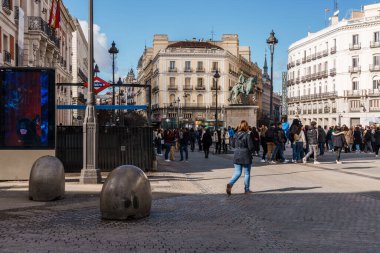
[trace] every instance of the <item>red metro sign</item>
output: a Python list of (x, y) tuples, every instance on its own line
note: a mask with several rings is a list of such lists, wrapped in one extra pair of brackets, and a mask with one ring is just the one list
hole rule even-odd
[[(103, 90), (111, 86), (110, 85), (110, 84), (102, 79), (98, 77), (95, 77), (94, 80), (94, 92), (97, 93), (98, 93)], [(88, 83), (87, 82), (82, 86), (88, 87)]]

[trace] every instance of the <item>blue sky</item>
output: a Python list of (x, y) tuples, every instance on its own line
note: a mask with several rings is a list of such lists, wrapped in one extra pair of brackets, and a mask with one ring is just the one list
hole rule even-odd
[[(267, 49), (266, 40), (271, 30), (274, 30), (279, 41), (275, 54), (274, 66), (275, 78), (274, 87), (276, 91), (281, 91), (281, 72), (286, 71), (287, 57), (287, 49), (291, 43), (305, 37), (308, 31), (317, 31), (325, 27), (325, 7), (331, 10), (328, 15), (332, 14), (334, 0), (187, 0), (114, 0), (110, 1), (94, 0), (94, 23), (98, 25), (96, 33), (99, 43), (95, 43), (95, 56), (101, 71), (100, 76), (107, 80), (111, 79), (111, 58), (106, 51), (114, 40), (119, 50), (117, 61), (117, 76), (125, 76), (131, 67), (136, 68), (137, 62), (143, 51), (144, 45), (151, 46), (154, 34), (168, 34), (170, 40), (183, 40), (195, 38), (211, 39), (211, 31), (214, 30), (216, 40), (220, 39), (222, 34), (235, 33), (239, 35), (240, 45), (247, 45), (251, 47), (252, 61), (257, 63), (262, 68), (264, 60), (265, 49)], [(74, 18), (87, 21), (88, 17), (88, 0), (62, 0)], [(338, 0), (338, 7), (340, 11), (340, 19), (347, 16), (352, 9), (360, 10), (361, 6), (378, 2), (374, 0)]]

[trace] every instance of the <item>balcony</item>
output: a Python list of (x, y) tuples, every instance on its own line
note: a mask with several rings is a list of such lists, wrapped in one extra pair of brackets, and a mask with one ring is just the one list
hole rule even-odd
[(322, 114), (323, 113), (323, 109), (321, 108), (319, 108), (318, 111), (319, 114)]
[(322, 56), (324, 57), (328, 56), (328, 49), (322, 51)]
[(336, 52), (336, 46), (332, 47), (330, 50), (330, 54), (335, 54)]
[(318, 72), (316, 73), (317, 79), (322, 79), (322, 72)]
[(215, 89), (221, 90), (221, 86), (220, 85), (216, 86), (217, 85), (212, 85), (211, 88), (211, 90), (217, 90)]
[(175, 85), (169, 85), (168, 88), (169, 91), (174, 91), (178, 90), (178, 87)]
[(360, 50), (361, 48), (361, 43), (354, 44), (350, 43), (349, 46), (349, 50)]
[(359, 98), (365, 96), (366, 96), (367, 91), (363, 89), (361, 90), (345, 90), (344, 93), (345, 97), (355, 97)]
[(3, 59), (4, 63), (11, 64), (11, 56), (10, 52), (9, 52), (6, 50), (4, 50), (3, 53)]
[(196, 70), (197, 73), (201, 73), (205, 72), (205, 69), (202, 67), (198, 68)]
[(380, 41), (371, 41), (370, 44), (371, 49), (372, 48), (376, 48), (380, 47)]
[(326, 106), (324, 108), (324, 113), (330, 113), (330, 107)]
[(371, 90), (371, 89), (367, 91), (367, 95), (373, 97), (371, 96), (380, 97), (380, 90), (378, 89)]
[(304, 57), (303, 59), (302, 57), (302, 62), (303, 64), (306, 63), (306, 57)]
[(380, 71), (380, 65), (374, 65), (370, 64), (369, 66), (369, 70), (372, 72), (375, 72)]
[(306, 79), (307, 83), (309, 81), (311, 81), (311, 75), (309, 74), (307, 76), (306, 74)]
[(193, 89), (192, 85), (185, 85), (183, 88), (183, 90), (188, 91), (192, 91)]
[(168, 70), (168, 72), (177, 72), (177, 68), (175, 67), (169, 67)]
[(380, 107), (369, 107), (369, 112), (380, 112)]
[(10, 14), (12, 10), (11, 0), (2, 0), (2, 7), (4, 11), (6, 14), (10, 15)]
[(41, 17), (29, 16), (28, 19), (28, 30), (31, 31), (35, 31), (43, 33), (46, 37), (47, 36), (50, 41), (54, 43), (56, 47), (60, 48), (60, 41), (56, 34), (55, 30), (50, 27), (47, 22), (42, 19)]
[(307, 110), (308, 114), (312, 114), (312, 110), (310, 109)]
[(317, 73), (313, 73), (312, 75), (311, 73), (311, 80), (313, 80), (313, 81), (317, 79)]
[(336, 108), (332, 108), (332, 113), (336, 113), (337, 111), (337, 109)]
[(336, 74), (336, 68), (332, 68), (331, 70), (330, 68), (330, 76), (335, 76)]
[(313, 114), (317, 114), (317, 109), (313, 109)]
[(297, 66), (301, 64), (301, 60), (300, 59), (296, 61), (296, 64)]
[(304, 83), (306, 82), (306, 77), (304, 76), (301, 77), (301, 82)]
[(289, 79), (288, 81), (288, 85), (293, 85), (295, 83), (294, 79)]
[(153, 73), (153, 76), (155, 76), (159, 74), (159, 68), (156, 68)]
[(319, 59), (322, 58), (323, 54), (322, 52), (318, 52), (317, 55), (318, 60)]
[(296, 84), (299, 84), (300, 82), (300, 77), (297, 77), (296, 80)]
[(316, 54), (312, 54), (311, 56), (311, 60), (316, 60), (317, 56)]
[(322, 71), (321, 72), (322, 78), (327, 78), (328, 76), (328, 71), (326, 70)]
[(205, 90), (205, 86), (201, 85), (197, 85), (195, 88), (195, 90)]
[(310, 62), (311, 60), (311, 56), (307, 56), (306, 58), (307, 62)]
[(361, 66), (353, 66), (355, 67), (351, 66), (349, 68), (349, 73), (353, 74), (356, 73), (360, 73), (361, 71)]
[(350, 112), (360, 112), (360, 107), (351, 107), (350, 110)]
[(191, 68), (185, 68), (184, 71), (186, 73), (192, 73), (193, 71), (193, 69)]

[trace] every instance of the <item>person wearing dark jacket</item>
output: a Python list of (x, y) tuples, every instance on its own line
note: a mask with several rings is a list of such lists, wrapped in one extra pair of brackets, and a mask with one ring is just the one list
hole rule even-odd
[(303, 159), (303, 163), (306, 163), (308, 158), (313, 154), (314, 154), (314, 164), (319, 164), (319, 162), (317, 160), (318, 139), (318, 131), (316, 127), (316, 122), (312, 120), (310, 129), (307, 130), (306, 136), (309, 147), (309, 151)]
[(186, 163), (188, 160), (188, 144), (190, 139), (190, 135), (188, 130), (186, 127), (183, 131), (182, 129), (179, 136), (180, 148), (180, 154), (181, 158), (180, 161), (183, 161), (183, 152), (185, 152), (185, 157)]
[(251, 155), (254, 149), (254, 147), (252, 139), (248, 133), (248, 129), (249, 129), (247, 121), (243, 120), (240, 125), (237, 133), (233, 136), (232, 147), (235, 148), (233, 161), (235, 169), (235, 171), (230, 181), (227, 185), (226, 191), (228, 195), (231, 195), (231, 190), (233, 186), (240, 177), (243, 169), (245, 175), (244, 179), (245, 189), (245, 194), (253, 193), (250, 190), (250, 174), (252, 161), (252, 157)]
[(340, 162), (340, 157), (342, 149), (347, 145), (344, 133), (338, 125), (335, 129), (335, 132), (332, 133), (332, 139), (334, 147), (336, 154), (336, 163), (338, 164), (342, 164), (341, 160)]
[(375, 132), (374, 135), (374, 140), (375, 150), (376, 158), (378, 158), (380, 146), (380, 127), (377, 127)]
[(212, 137), (209, 129), (207, 129), (205, 133), (203, 135), (202, 139), (203, 149), (205, 154), (205, 158), (208, 158), (209, 154), (209, 149), (212, 144)]
[(195, 148), (196, 135), (194, 130), (192, 127), (189, 132), (190, 140), (191, 153), (192, 152), (194, 152)]
[(324, 146), (326, 139), (326, 134), (323, 128), (319, 125), (318, 128), (318, 141), (319, 151), (319, 155), (322, 156), (324, 155)]
[(368, 127), (367, 126), (364, 134), (363, 142), (364, 144), (364, 150), (365, 152), (369, 152), (371, 153), (373, 152), (372, 145), (372, 138), (371, 129)]
[(362, 139), (362, 135), (360, 130), (359, 127), (355, 127), (354, 133), (353, 134), (355, 149), (358, 154), (361, 150)]
[(276, 164), (275, 160), (278, 154), (279, 158), (283, 163), (287, 163), (290, 161), (286, 159), (285, 158), (283, 153), (284, 145), (286, 141), (285, 133), (282, 128), (282, 123), (279, 123), (275, 129), (275, 132), (273, 140), (274, 140), (275, 148), (272, 154), (270, 164)]

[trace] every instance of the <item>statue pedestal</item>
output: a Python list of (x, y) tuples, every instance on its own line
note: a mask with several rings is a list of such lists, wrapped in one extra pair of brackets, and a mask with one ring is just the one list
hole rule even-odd
[(249, 126), (256, 127), (257, 127), (257, 112), (259, 107), (257, 106), (243, 105), (232, 105), (226, 107), (226, 126), (230, 126), (234, 128), (235, 128), (240, 125), (240, 124), (242, 120), (246, 120), (248, 122)]

